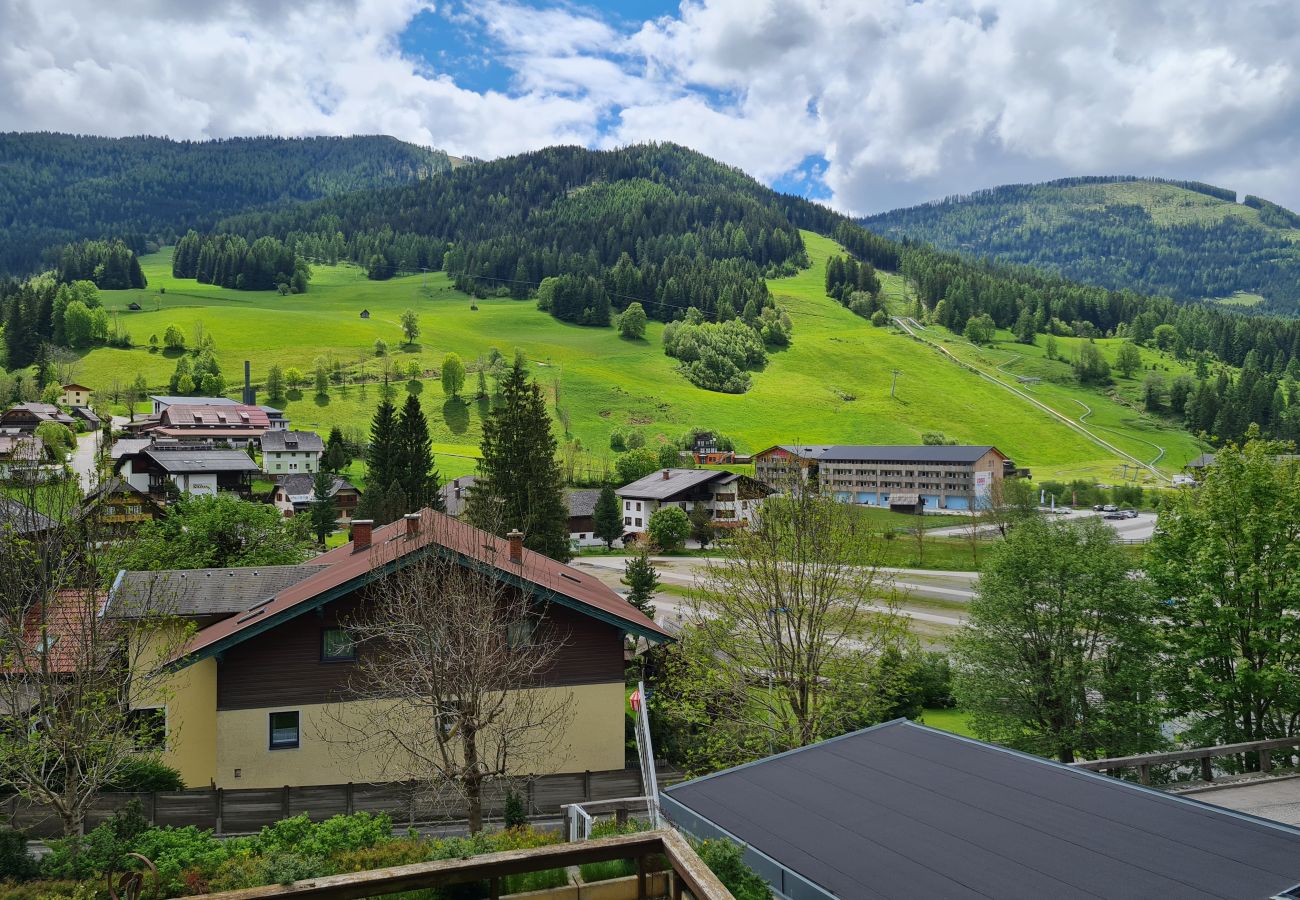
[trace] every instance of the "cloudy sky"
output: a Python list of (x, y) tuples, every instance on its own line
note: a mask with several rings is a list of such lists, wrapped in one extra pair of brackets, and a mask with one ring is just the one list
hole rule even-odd
[(109, 135), (158, 134), (189, 139), (272, 133), (288, 135), (382, 133), (484, 159), (560, 142), (602, 147), (649, 140), (674, 140), (725, 160), (778, 187), (826, 200), (845, 211), (865, 213), (1001, 183), (1083, 174), (1140, 174), (1202, 179), (1300, 208), (1300, 3), (1206, 0), (631, 0), (587, 3), (511, 0), (0, 0), (0, 130), (52, 130)]

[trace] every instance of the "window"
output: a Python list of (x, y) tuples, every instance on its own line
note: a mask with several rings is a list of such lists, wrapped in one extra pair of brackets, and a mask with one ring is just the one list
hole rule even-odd
[(643, 523), (643, 519), (639, 517), (634, 519), (635, 527), (641, 527)]
[(300, 732), (299, 721), (300, 713), (296, 711), (286, 711), (269, 713), (269, 748), (273, 750), (278, 749), (287, 749), (299, 747), (299, 736)]
[(511, 650), (528, 646), (532, 641), (537, 625), (537, 621), (535, 617), (530, 616), (511, 623), (507, 626), (507, 643)]
[(321, 660), (326, 661), (351, 661), (356, 659), (356, 647), (355, 640), (348, 630), (342, 627), (329, 627), (322, 630)]
[(166, 711), (164, 707), (131, 709), (127, 714), (127, 725), (136, 749), (143, 751), (161, 750), (165, 747), (166, 735)]
[(635, 507), (636, 511), (642, 511), (642, 503), (637, 501)]
[(631, 517), (626, 517), (625, 515), (624, 520), (624, 526), (631, 526), (632, 522)]

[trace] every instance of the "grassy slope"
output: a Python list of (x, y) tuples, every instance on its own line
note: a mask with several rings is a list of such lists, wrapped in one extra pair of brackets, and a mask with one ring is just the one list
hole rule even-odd
[[(623, 341), (611, 330), (566, 325), (536, 310), (531, 302), (500, 299), (478, 301), (478, 310), (440, 274), (370, 283), (355, 266), (318, 267), (309, 294), (296, 296), (230, 291), (171, 278), (167, 252), (144, 258), (150, 289), (105, 294), (107, 306), (120, 311), (119, 324), (141, 346), (174, 322), (190, 334), (199, 321), (212, 336), (232, 390), (242, 378), (242, 360), (252, 359), (255, 383), (270, 365), (297, 366), (310, 373), (318, 356), (332, 355), (351, 367), (363, 364), (377, 373), (374, 341), (384, 338), (402, 369), (413, 359), (432, 377), (446, 352), (456, 351), (469, 362), (495, 346), (507, 355), (522, 347), (551, 397), (557, 384), (575, 436), (596, 455), (605, 456), (609, 429), (617, 425), (641, 426), (653, 442), (655, 434), (675, 436), (691, 426), (713, 427), (733, 435), (744, 451), (788, 441), (915, 443), (924, 431), (939, 430), (963, 442), (994, 443), (1041, 477), (1089, 471), (1105, 478), (1118, 467), (1107, 452), (998, 388), (938, 359), (934, 352), (890, 328), (874, 328), (823, 295), (824, 261), (839, 248), (831, 241), (805, 232), (814, 267), (770, 285), (795, 322), (794, 346), (773, 355), (746, 395), (709, 393), (687, 384), (661, 350), (661, 323), (650, 323), (645, 341)], [(435, 376), (419, 383), (444, 476), (469, 472), (480, 436), (481, 407), (445, 399)], [(309, 388), (285, 406), (296, 427), (325, 431), (332, 425), (365, 427), (379, 395), (376, 387), (335, 387), (328, 402), (317, 401)], [(100, 348), (87, 353), (75, 377), (103, 390), (114, 378), (126, 385), (142, 370), (153, 388), (165, 387), (175, 360), (146, 351)], [(420, 310), (423, 333), (416, 348), (400, 348), (399, 313), (408, 306)], [(886, 294), (902, 298), (901, 280), (887, 276)], [(897, 398), (889, 397), (893, 370), (899, 370)], [(131, 301), (140, 302), (145, 311), (126, 312)], [(363, 307), (372, 312), (369, 321), (358, 318)]]

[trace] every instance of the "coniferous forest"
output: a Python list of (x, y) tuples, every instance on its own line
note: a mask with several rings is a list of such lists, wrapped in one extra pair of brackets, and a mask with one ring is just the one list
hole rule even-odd
[(249, 209), (310, 200), (339, 193), (417, 180), (451, 168), (447, 154), (384, 137), (244, 138), (199, 142), (150, 137), (110, 138), (40, 132), (0, 134), (0, 275), (20, 276), (56, 264), (59, 246), (85, 239), (119, 238), (137, 254), (174, 241), (192, 227), (204, 232), (223, 217)]
[(1279, 311), (1294, 313), (1300, 305), (1300, 247), (1295, 229), (1300, 229), (1300, 215), (1250, 194), (1237, 206), (1235, 192), (1197, 182), (1121, 177), (1068, 178), (1043, 184), (1008, 185), (872, 216), (861, 221), (869, 228), (898, 239), (912, 239), (947, 250), (1055, 271), (1070, 279), (1112, 289), (1125, 289), (1187, 301), (1229, 296), (1236, 292), (1256, 293)]

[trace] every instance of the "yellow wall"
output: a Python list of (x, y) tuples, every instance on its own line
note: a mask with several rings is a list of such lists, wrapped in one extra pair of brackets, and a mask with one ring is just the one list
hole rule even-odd
[[(343, 704), (290, 706), (220, 711), (216, 713), (216, 784), (224, 788), (253, 788), (397, 780), (405, 775), (376, 757), (357, 759), (342, 742), (344, 730), (337, 720), (364, 704), (384, 709), (382, 701), (356, 701)], [(517, 774), (543, 774), (621, 769), (624, 765), (624, 684), (620, 682), (546, 689), (550, 692), (572, 695), (571, 716), (568, 729), (542, 760), (529, 760)], [(300, 711), (300, 744), (298, 748), (269, 750), (269, 713), (295, 709)], [(181, 736), (188, 741), (193, 732)]]
[[(167, 747), (163, 754), (163, 761), (179, 771), (186, 787), (203, 788), (213, 784), (217, 766), (217, 716), (216, 709), (217, 687), (217, 664), (215, 659), (209, 658), (187, 667), (152, 685), (156, 690), (137, 692), (130, 703), (133, 708), (166, 707)], [(147, 635), (144, 649), (135, 649), (134, 662), (139, 666), (156, 667), (168, 654), (165, 648), (174, 645), (180, 638), (172, 634), (154, 633)]]

